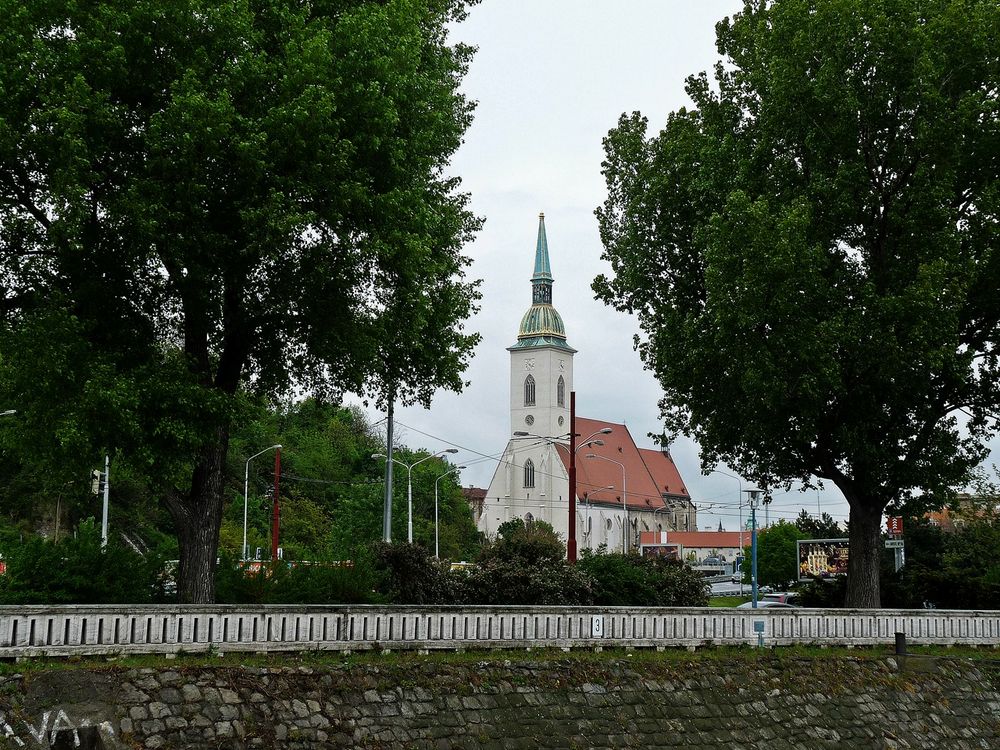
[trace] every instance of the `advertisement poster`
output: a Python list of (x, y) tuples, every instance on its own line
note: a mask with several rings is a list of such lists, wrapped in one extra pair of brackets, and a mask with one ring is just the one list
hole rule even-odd
[(641, 546), (641, 552), (643, 556), (650, 557), (660, 557), (671, 560), (680, 560), (680, 544), (647, 544)]
[(849, 554), (848, 538), (836, 539), (798, 540), (799, 581), (807, 581), (815, 578), (828, 579), (847, 574)]

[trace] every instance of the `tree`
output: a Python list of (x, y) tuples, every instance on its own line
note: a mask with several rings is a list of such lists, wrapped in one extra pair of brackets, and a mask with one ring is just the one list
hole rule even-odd
[(647, 122), (640, 114), (624, 115), (605, 140), (608, 199), (597, 212), (603, 244), (614, 274), (594, 281), (598, 298), (641, 319), (640, 354), (665, 388), (661, 408), (668, 429), (697, 439), (706, 469), (722, 460), (765, 488), (830, 481), (849, 502), (850, 568), (846, 602), (851, 606), (879, 606), (880, 515), (885, 506), (917, 490), (947, 496), (985, 455), (984, 438), (996, 431), (1000, 391), (997, 333), (1000, 316), (1000, 255), (996, 254), (1000, 206), (998, 102), (1000, 6), (990, 0), (755, 0), (717, 26), (718, 49), (726, 59), (716, 67), (714, 88), (705, 73), (689, 78), (686, 87), (695, 107), (672, 113), (660, 134), (647, 138)]
[(458, 388), (476, 336), (463, 332), (463, 320), (476, 308), (476, 284), (465, 280), (462, 247), (479, 225), (445, 168), (471, 119), (471, 105), (457, 89), (471, 57), (470, 47), (447, 45), (447, 27), (465, 16), (463, 0), (353, 0), (300, 3), (287, 0), (73, 3), (0, 1), (0, 276), (3, 280), (0, 387), (19, 404), (23, 438), (83, 471), (106, 451), (125, 457), (148, 474), (173, 518), (180, 545), (179, 596), (183, 602), (211, 602), (230, 432), (241, 423), (244, 392), (274, 396), (292, 386), (333, 392), (370, 383), (379, 364), (367, 356), (387, 333), (423, 342), (416, 362), (437, 361), (435, 368), (397, 369), (396, 384), (426, 400), (436, 387)]
[(793, 524), (804, 534), (802, 538), (819, 539), (828, 539), (839, 538), (845, 533), (836, 520), (827, 513), (823, 512), (818, 519), (812, 516), (803, 508)]
[[(758, 584), (784, 589), (798, 579), (797, 540), (807, 537), (795, 524), (782, 520), (777, 523), (759, 531), (757, 543), (758, 571)], [(744, 550), (742, 569), (745, 580), (751, 580), (751, 551), (749, 547)]]

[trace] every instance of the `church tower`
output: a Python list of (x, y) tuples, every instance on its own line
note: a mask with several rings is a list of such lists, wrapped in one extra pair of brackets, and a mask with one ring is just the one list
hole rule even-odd
[(551, 273), (544, 220), (544, 214), (540, 213), (532, 285), (532, 304), (521, 320), (516, 343), (507, 349), (511, 354), (510, 394), (511, 398), (511, 432), (522, 431), (546, 437), (568, 439), (569, 423), (569, 395), (573, 388), (573, 356), (576, 351), (567, 344), (565, 329), (561, 317), (552, 304), (553, 277)]

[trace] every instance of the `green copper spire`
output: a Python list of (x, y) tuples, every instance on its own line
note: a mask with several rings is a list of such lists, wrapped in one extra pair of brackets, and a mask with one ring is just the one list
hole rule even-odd
[(544, 213), (539, 213), (539, 220), (534, 271), (532, 282), (545, 281), (551, 283), (552, 279), (544, 220)]
[(550, 265), (544, 221), (544, 214), (540, 214), (535, 259), (534, 272), (531, 279), (532, 287), (532, 305), (522, 318), (517, 341), (509, 350), (530, 348), (549, 347), (557, 348), (572, 353), (576, 351), (567, 345), (564, 325), (560, 315), (552, 305), (552, 289), (553, 281)]
[(536, 251), (534, 271), (532, 278), (532, 296), (534, 304), (552, 304), (552, 286), (553, 280), (551, 274), (543, 212), (539, 216), (538, 235), (536, 245)]

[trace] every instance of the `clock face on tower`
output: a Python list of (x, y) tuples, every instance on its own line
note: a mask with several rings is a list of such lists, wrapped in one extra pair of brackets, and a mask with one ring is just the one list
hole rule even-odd
[(530, 426), (534, 424), (534, 419), (533, 415), (529, 414), (525, 417), (525, 423)]

